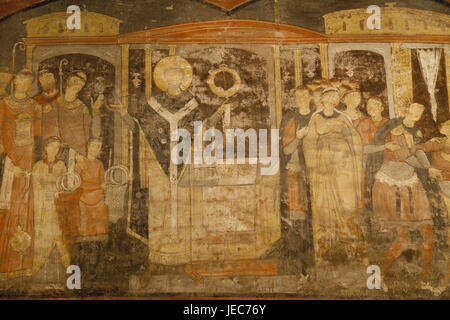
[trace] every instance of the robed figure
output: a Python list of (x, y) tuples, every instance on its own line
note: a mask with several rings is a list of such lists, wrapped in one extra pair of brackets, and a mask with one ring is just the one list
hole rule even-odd
[(29, 71), (23, 70), (14, 76), (14, 90), (10, 96), (0, 100), (0, 123), (1, 141), (6, 155), (0, 190), (0, 279), (6, 279), (26, 275), (31, 275), (33, 259), (33, 208), (31, 174), (34, 158), (35, 137), (40, 135), (40, 105), (26, 94), (34, 82), (34, 75)]
[(339, 101), (339, 94), (338, 89), (331, 87), (324, 90), (321, 98), (323, 109), (315, 114), (310, 121), (308, 132), (303, 142), (303, 147), (309, 178), (311, 190), (312, 220), (316, 267), (327, 265), (333, 266), (340, 263), (350, 262), (363, 259), (365, 253), (362, 233), (356, 213), (362, 196), (361, 191), (362, 151), (361, 138), (347, 117), (335, 109)]

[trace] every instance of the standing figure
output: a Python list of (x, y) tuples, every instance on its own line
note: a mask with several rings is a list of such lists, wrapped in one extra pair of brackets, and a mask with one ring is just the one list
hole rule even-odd
[(34, 80), (33, 72), (23, 69), (14, 76), (14, 90), (11, 95), (0, 100), (0, 125), (1, 139), (6, 157), (0, 191), (0, 280), (26, 275), (31, 275), (32, 270), (33, 250), (33, 208), (31, 178), (31, 173), (34, 160), (34, 144), (40, 134), (40, 118), (41, 112), (40, 105), (27, 95), (31, 88)]
[(358, 261), (366, 263), (363, 237), (356, 212), (361, 199), (362, 146), (360, 136), (346, 116), (334, 109), (340, 101), (339, 89), (332, 87), (324, 89), (321, 97), (322, 111), (316, 113), (311, 119), (308, 131), (303, 143), (303, 147), (311, 189), (312, 220), (316, 268), (328, 265), (333, 266), (348, 262)]
[[(402, 124), (392, 129), (386, 138), (386, 142), (391, 142), (397, 147), (384, 150), (384, 163), (376, 175), (372, 193), (373, 202), (374, 220), (381, 228), (395, 227), (397, 235), (396, 239), (389, 249), (384, 261), (381, 272), (382, 278), (391, 264), (397, 258), (407, 249), (410, 242), (409, 232), (418, 228), (423, 238), (423, 246), (422, 250), (423, 262), (422, 287), (426, 288), (430, 270), (433, 246), (433, 234), (431, 209), (426, 193), (414, 167), (410, 163), (411, 151), (421, 140), (422, 135), (415, 127), (415, 123), (422, 117), (424, 106), (414, 102), (410, 106)], [(382, 281), (383, 290), (387, 290), (386, 283)]]
[[(63, 239), (63, 235), (55, 205), (55, 200), (57, 196), (57, 188), (56, 183), (58, 178), (67, 171), (63, 162), (57, 159), (61, 146), (61, 140), (57, 137), (49, 137), (44, 144), (44, 153), (43, 160), (39, 161), (34, 165), (32, 173), (34, 204), (34, 248), (33, 273), (38, 272), (48, 259), (54, 248), (58, 250), (61, 261), (65, 269), (70, 265), (70, 252), (66, 242)], [(59, 266), (52, 265), (49, 271), (54, 273)], [(44, 275), (47, 275), (47, 270)]]
[(57, 104), (56, 109), (57, 113), (58, 135), (62, 140), (62, 142), (77, 153), (82, 155), (86, 155), (87, 145), (90, 135), (90, 129), (92, 120), (88, 108), (82, 101), (78, 99), (78, 93), (84, 88), (87, 78), (83, 72), (73, 72), (68, 78), (64, 94), (61, 94), (56, 100)]
[(42, 90), (41, 94), (34, 97), (34, 98), (42, 107), (42, 121), (41, 125), (42, 137), (43, 141), (47, 140), (48, 138), (60, 135), (58, 121), (58, 112), (57, 105), (52, 103), (58, 99), (60, 94), (58, 89), (57, 89), (55, 76), (52, 72), (47, 69), (44, 69), (40, 71), (38, 76), (39, 84)]
[[(431, 152), (432, 158), (431, 166), (429, 169), (430, 176), (438, 180), (441, 196), (445, 203), (447, 210), (447, 242), (450, 235), (449, 221), (450, 203), (450, 119), (440, 125), (440, 133), (444, 135), (444, 138), (434, 138), (424, 144), (416, 145), (411, 152), (415, 154), (417, 150), (422, 150), (426, 152)], [(450, 256), (447, 249), (447, 268), (446, 277), (441, 285), (440, 292), (444, 291), (447, 287), (450, 279)]]
[(348, 115), (352, 121), (354, 127), (357, 127), (359, 123), (364, 117), (363, 113), (359, 110), (359, 107), (361, 103), (361, 92), (356, 88), (348, 88), (348, 90), (343, 94), (342, 101), (344, 105), (345, 103), (346, 108), (343, 112)]
[[(366, 108), (370, 117), (359, 120), (356, 127), (357, 130), (360, 134), (363, 146), (363, 174), (362, 187), (364, 198), (363, 198), (366, 208), (371, 209), (371, 194), (374, 178), (376, 172), (373, 172), (376, 167), (373, 163), (374, 153), (382, 153), (385, 148), (385, 144), (378, 145), (374, 145), (373, 141), (375, 134), (379, 128), (385, 124), (388, 120), (381, 115), (384, 109), (384, 105), (382, 101), (379, 97), (372, 97), (368, 99)], [(391, 146), (388, 142), (387, 147)]]
[(74, 240), (73, 257), (73, 263), (79, 265), (84, 272), (86, 288), (93, 284), (95, 280), (103, 280), (104, 270), (103, 259), (106, 248), (106, 242), (108, 238), (108, 209), (104, 200), (104, 192), (105, 188), (103, 163), (98, 158), (102, 148), (102, 141), (96, 137), (89, 140), (87, 151), (87, 157), (77, 155), (77, 165), (76, 170), (79, 174), (81, 178), (81, 185), (79, 189), (79, 210), (76, 217), (78, 228), (77, 236)]
[(308, 265), (313, 265), (313, 252), (310, 198), (309, 182), (307, 176), (305, 160), (303, 152), (303, 140), (308, 131), (308, 125), (313, 113), (310, 92), (306, 87), (301, 86), (296, 89), (296, 102), (298, 109), (295, 111), (287, 111), (281, 125), (282, 129), (282, 168), (286, 171), (281, 178), (285, 185), (287, 196), (287, 201), (289, 212), (289, 216), (284, 221), (290, 225), (289, 232), (287, 233), (286, 242), (287, 249), (294, 252), (303, 254), (302, 260)]

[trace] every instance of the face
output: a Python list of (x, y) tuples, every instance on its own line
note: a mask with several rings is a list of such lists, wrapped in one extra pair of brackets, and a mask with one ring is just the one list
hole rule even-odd
[(361, 101), (361, 93), (359, 92), (353, 92), (348, 94), (347, 94), (344, 99), (344, 103), (348, 106), (352, 106), (356, 107), (360, 105)]
[(441, 133), (446, 136), (450, 136), (450, 122), (446, 122), (442, 124), (440, 128), (440, 133)]
[(411, 105), (408, 111), (407, 116), (410, 120), (417, 121), (422, 117), (423, 111), (424, 111), (422, 107), (418, 105)]
[(372, 117), (379, 115), (383, 111), (384, 107), (383, 106), (379, 101), (375, 100), (369, 100), (367, 104), (367, 113)]
[(51, 73), (44, 73), (46, 74), (42, 74), (39, 78), (39, 81), (44, 91), (52, 91), (55, 87), (56, 80), (55, 79), (54, 75)]
[(9, 83), (12, 77), (11, 74), (2, 72), (0, 72), (0, 88), (6, 88), (6, 87)]
[(337, 106), (340, 100), (339, 93), (335, 91), (330, 91), (328, 92), (327, 92), (321, 96), (321, 101), (324, 107), (333, 107), (333, 108)]
[(140, 88), (142, 84), (142, 80), (139, 77), (135, 76), (134, 78), (133, 76), (132, 83), (133, 84), (135, 88)]
[(60, 142), (56, 141), (54, 141), (50, 143), (46, 146), (46, 151), (49, 158), (55, 158), (58, 153), (60, 149)]
[(82, 79), (78, 77), (71, 77), (68, 82), (67, 89), (72, 91), (76, 93), (80, 92), (84, 86), (85, 85), (85, 81)]
[(33, 78), (29, 76), (22, 75), (18, 75), (14, 80), (14, 85), (16, 90), (22, 92), (26, 92), (31, 89), (33, 82)]
[(321, 105), (321, 92), (317, 91), (315, 91), (314, 93), (313, 91), (313, 95), (312, 99), (314, 103), (317, 107)]
[(310, 96), (308, 91), (306, 90), (296, 90), (296, 102), (298, 106), (305, 105), (309, 105), (310, 100)]
[(98, 141), (91, 141), (88, 146), (88, 154), (96, 158), (98, 157), (101, 151), (102, 145), (102, 143)]
[(183, 79), (184, 74), (182, 69), (178, 68), (172, 68), (174, 69), (169, 69), (166, 71), (164, 75), (170, 87), (171, 86), (178, 87), (181, 83)]

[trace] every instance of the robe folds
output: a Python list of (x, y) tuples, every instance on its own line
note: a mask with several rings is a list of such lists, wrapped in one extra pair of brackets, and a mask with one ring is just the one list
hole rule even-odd
[[(41, 109), (40, 105), (30, 98), (22, 100), (17, 100), (11, 97), (5, 97), (0, 102), (0, 126), (1, 140), (6, 156), (5, 167), (3, 171), (2, 184), (0, 191), (1, 206), (0, 211), (0, 280), (3, 280), (20, 276), (28, 276), (32, 274), (33, 252), (33, 200), (31, 177), (31, 173), (34, 160), (34, 137), (40, 135), (40, 123)], [(22, 169), (23, 174), (14, 174), (15, 167)]]
[(108, 209), (104, 200), (104, 190), (102, 186), (104, 182), (104, 168), (102, 162), (97, 159), (85, 159), (86, 167), (82, 169), (77, 166), (76, 169), (81, 178), (81, 184), (79, 188), (74, 191), (60, 194), (56, 202), (57, 209), (60, 221), (67, 244), (70, 246), (77, 242), (103, 240), (107, 239), (109, 218), (108, 217)]
[(49, 164), (44, 161), (39, 161), (34, 166), (32, 174), (34, 202), (34, 235), (35, 233), (34, 247), (33, 272), (36, 272), (43, 266), (50, 255), (55, 246), (58, 250), (64, 266), (66, 269), (70, 264), (70, 250), (63, 238), (62, 230), (55, 205), (55, 199), (57, 196), (56, 182), (59, 176), (66, 172), (66, 168), (62, 160), (55, 163)]
[(357, 210), (362, 197), (361, 190), (362, 156), (362, 145), (360, 136), (346, 116), (336, 111), (330, 117), (321, 112), (317, 113), (312, 117), (308, 133), (303, 142), (303, 148), (310, 181), (314, 243), (316, 262), (318, 266), (326, 262), (333, 264), (349, 261), (360, 260), (364, 258), (365, 250)]

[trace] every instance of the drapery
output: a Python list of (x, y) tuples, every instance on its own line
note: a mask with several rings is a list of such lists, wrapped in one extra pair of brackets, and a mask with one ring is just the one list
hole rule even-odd
[(436, 84), (439, 68), (442, 50), (439, 48), (434, 48), (430, 49), (417, 49), (418, 58), (422, 74), (430, 96), (431, 111), (433, 118), (436, 123), (437, 120), (437, 103), (435, 95), (435, 90)]

